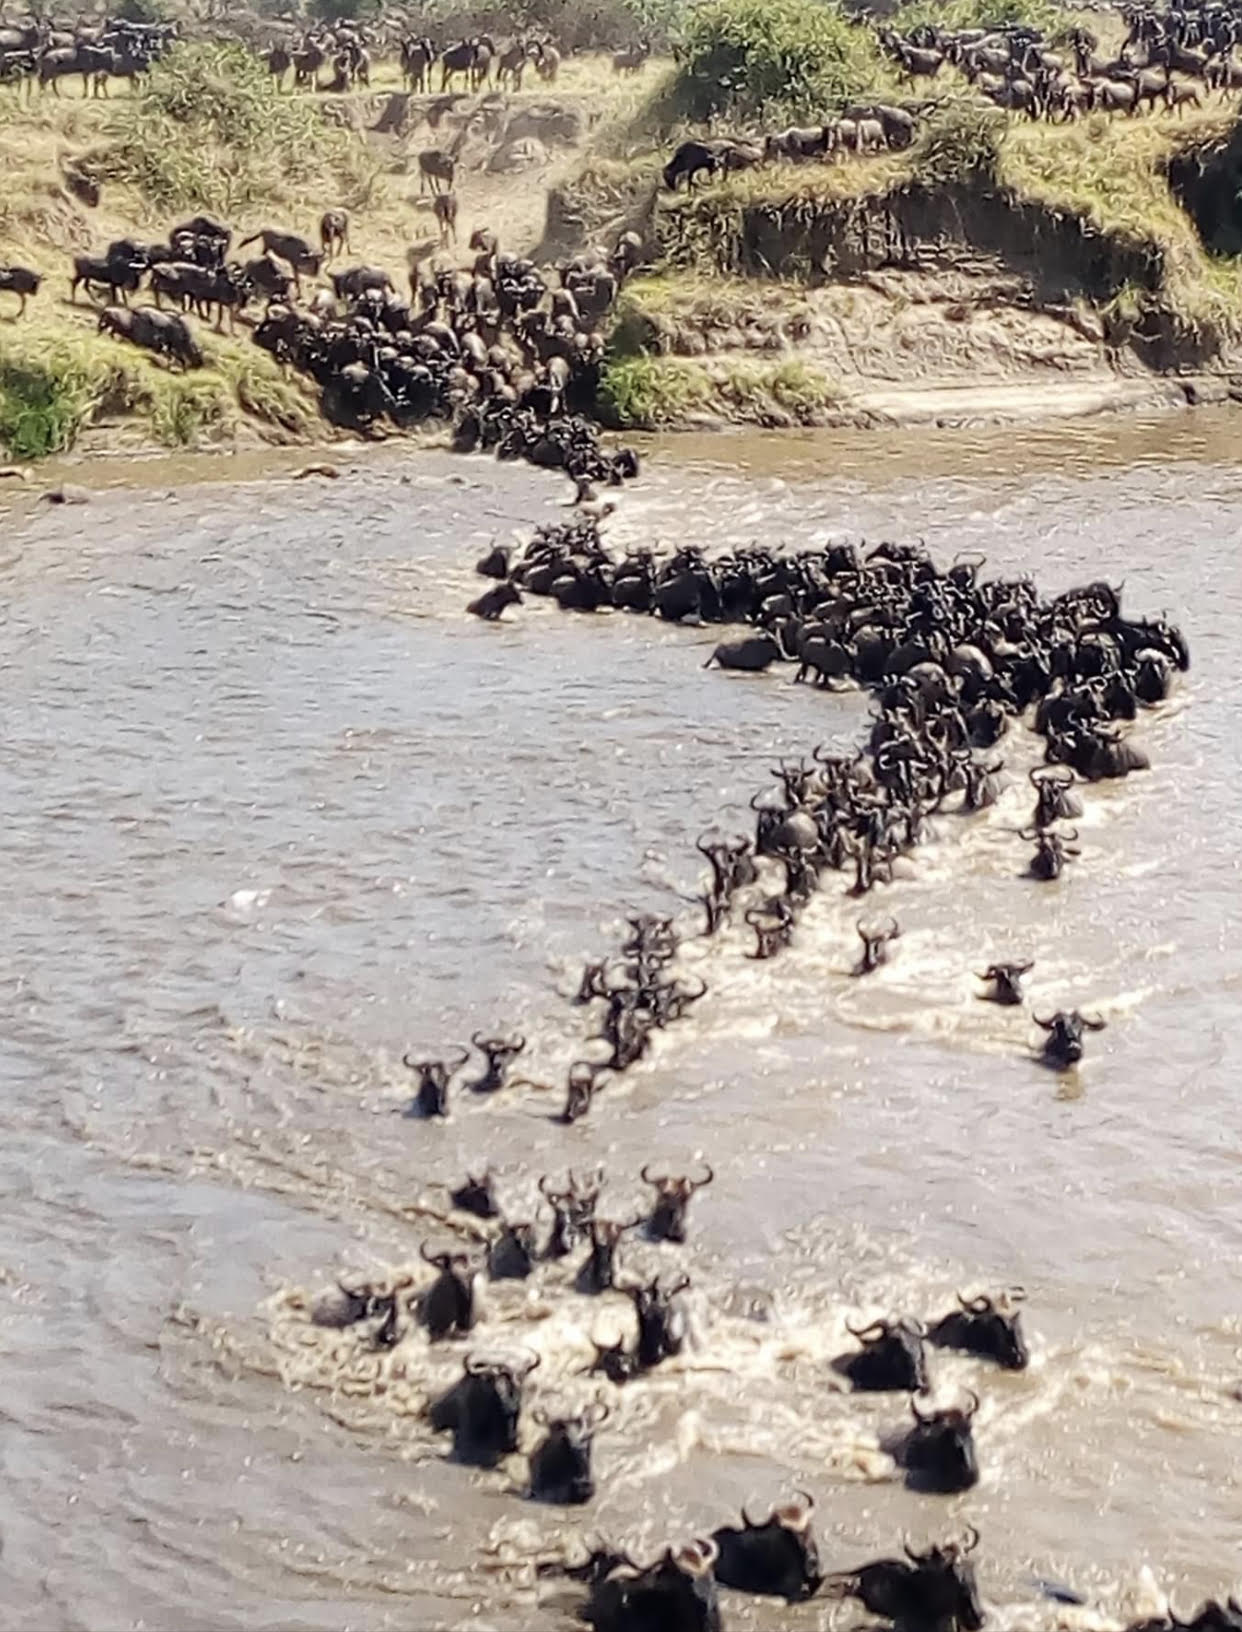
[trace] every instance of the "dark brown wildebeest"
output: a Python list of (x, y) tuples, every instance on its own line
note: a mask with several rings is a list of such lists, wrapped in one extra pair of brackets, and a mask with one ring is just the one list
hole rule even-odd
[(323, 254), (325, 262), (333, 258), (336, 254), (349, 250), (349, 217), (346, 211), (339, 209), (324, 212), (320, 224), (320, 235)]
[(455, 155), (445, 150), (436, 148), (424, 150), (417, 156), (420, 175), (420, 194), (429, 188), (434, 193), (452, 190), (455, 178), (457, 161)]
[(456, 243), (457, 235), (458, 201), (455, 192), (450, 191), (435, 194), (432, 205), (433, 212), (438, 224), (441, 242), (446, 245)]
[(14, 293), (20, 301), (17, 317), (24, 315), (28, 298), (37, 294), (41, 281), (41, 275), (27, 268), (15, 266), (0, 266), (0, 291)]

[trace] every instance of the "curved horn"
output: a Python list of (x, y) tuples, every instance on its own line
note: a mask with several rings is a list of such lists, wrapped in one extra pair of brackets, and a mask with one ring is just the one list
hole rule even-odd
[(812, 1494), (799, 1488), (795, 1493), (802, 1499), (808, 1515), (815, 1510), (815, 1499)]
[(918, 1408), (918, 1398), (917, 1394), (912, 1393), (910, 1397), (910, 1406), (913, 1418), (918, 1425), (925, 1425), (930, 1419), (923, 1415)]
[(979, 1410), (981, 1402), (977, 1393), (973, 1390), (967, 1389), (966, 1396), (968, 1403), (967, 1409), (964, 1413), (968, 1422), (972, 1420)]
[(870, 1333), (882, 1334), (888, 1331), (888, 1322), (882, 1319), (877, 1319), (860, 1329), (854, 1328), (847, 1319), (845, 1323), (846, 1330), (853, 1336), (860, 1341), (866, 1342)]
[(482, 1052), (488, 1052), (484, 1045), (490, 1039), (484, 1039), (481, 1033), (476, 1031), (471, 1034), (471, 1044)]
[(640, 1171), (640, 1177), (643, 1182), (658, 1188), (661, 1182), (659, 1178), (650, 1177), (651, 1163), (645, 1163)]
[(902, 1543), (903, 1550), (910, 1561), (916, 1563), (920, 1561), (921, 1555), (916, 1552), (912, 1547), (907, 1536), (903, 1532)]
[(542, 1365), (542, 1356), (539, 1352), (529, 1351), (529, 1358), (525, 1366), (520, 1375), (523, 1381)]
[(469, 1058), (469, 1049), (457, 1045), (456, 1051), (460, 1053), (460, 1057), (455, 1064), (449, 1064), (447, 1060), (444, 1062), (450, 1075), (464, 1065)]
[(709, 1574), (712, 1570), (719, 1557), (719, 1546), (713, 1538), (709, 1538), (704, 1541), (695, 1542), (695, 1546), (702, 1558), (702, 1574)]
[(402, 1064), (411, 1070), (416, 1071), (421, 1070), (424, 1064), (429, 1062), (414, 1059), (412, 1051), (408, 1051), (402, 1055)]
[(491, 1363), (473, 1354), (465, 1356), (464, 1367), (466, 1375), (474, 1377), (482, 1375), (493, 1368)]
[(706, 1187), (714, 1181), (714, 1170), (710, 1164), (704, 1161), (703, 1166), (706, 1176), (698, 1181), (691, 1180), (692, 1188), (697, 1189)]
[(1045, 1020), (1038, 1015), (1033, 1013), (1032, 1018), (1037, 1026), (1047, 1031), (1052, 1031), (1055, 1021), (1055, 1016), (1051, 1019)]
[(612, 1413), (610, 1405), (605, 1401), (597, 1399), (589, 1404), (583, 1414), (583, 1420), (588, 1428), (597, 1428), (601, 1426), (608, 1420)]
[(966, 1538), (962, 1545), (963, 1554), (968, 1554), (972, 1552), (979, 1546), (980, 1534), (976, 1527), (969, 1525), (966, 1531)]
[(440, 1269), (444, 1269), (449, 1261), (451, 1255), (447, 1253), (439, 1253), (428, 1255), (427, 1245), (424, 1241), (420, 1246), (420, 1255), (424, 1261), (433, 1267)]

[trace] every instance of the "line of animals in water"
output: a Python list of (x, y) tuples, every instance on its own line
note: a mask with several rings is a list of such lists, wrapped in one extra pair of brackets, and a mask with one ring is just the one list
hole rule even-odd
[[(597, 514), (540, 527), (516, 561), (496, 547), (477, 566), (498, 582), (470, 608), (489, 622), (527, 593), (552, 597), (565, 611), (626, 610), (680, 623), (745, 623), (758, 632), (718, 644), (709, 662), (749, 673), (796, 661), (798, 679), (866, 687), (876, 699), (867, 741), (855, 756), (815, 749), (809, 759), (777, 767), (778, 802), (756, 795), (754, 838), (703, 834), (697, 846), (711, 867), (699, 898), (703, 935), (713, 935), (738, 911), (757, 936), (752, 958), (771, 958), (790, 944), (798, 917), (827, 871), (853, 872), (852, 893), (866, 897), (927, 834), (929, 817), (948, 808), (974, 813), (996, 802), (1003, 766), (992, 752), (1021, 717), (1045, 740), (1045, 763), (1033, 769), (1032, 877), (1052, 880), (1073, 853), (1073, 820), (1082, 814), (1075, 783), (1127, 775), (1149, 763), (1123, 731), (1140, 707), (1158, 704), (1190, 659), (1181, 633), (1166, 619), (1124, 618), (1115, 589), (1099, 581), (1045, 600), (1028, 578), (983, 580), (981, 560), (958, 560), (942, 572), (922, 545), (832, 546), (782, 556), (758, 547), (709, 560), (692, 546), (661, 559), (644, 549), (615, 560), (603, 545)], [(692, 1197), (715, 1178), (708, 1164), (697, 1175), (642, 1169), (652, 1206), (620, 1220), (597, 1215), (603, 1175), (538, 1184), (552, 1221), (542, 1242), (536, 1221), (505, 1217), (490, 1169), (456, 1184), (448, 1198), (485, 1233), (481, 1253), (421, 1249), (434, 1278), (417, 1290), (412, 1274), (384, 1284), (343, 1285), (315, 1316), (325, 1325), (374, 1321), (373, 1346), (391, 1349), (416, 1320), (433, 1342), (471, 1335), (480, 1317), (478, 1278), (526, 1279), (539, 1263), (584, 1250), (568, 1284), (579, 1295), (621, 1294), (632, 1303), (634, 1338), (598, 1343), (586, 1375), (618, 1389), (640, 1381), (687, 1345), (689, 1276), (623, 1279), (622, 1238), (641, 1229), (649, 1242), (684, 1245)], [(978, 1532), (843, 1571), (823, 1572), (811, 1522), (813, 1498), (801, 1497), (644, 1562), (599, 1545), (581, 1562), (540, 1565), (540, 1574), (570, 1577), (587, 1589), (580, 1615), (600, 1632), (721, 1632), (720, 1587), (797, 1602), (813, 1595), (857, 1599), (871, 1614), (900, 1626), (978, 1632), (985, 1618), (972, 1558)], [(927, 1346), (959, 1349), (1012, 1371), (1028, 1365), (1018, 1290), (965, 1297), (929, 1326), (906, 1316), (848, 1328), (858, 1346), (832, 1362), (853, 1391), (907, 1393), (913, 1421), (886, 1442), (911, 1489), (929, 1493), (962, 1493), (980, 1478), (974, 1426), (980, 1396), (931, 1409)], [(532, 1405), (526, 1388), (542, 1357), (500, 1358), (471, 1350), (458, 1380), (427, 1408), (431, 1429), (451, 1435), (455, 1460), (486, 1468), (517, 1451), (524, 1410), (543, 1434), (530, 1453), (528, 1494), (538, 1500), (579, 1507), (594, 1496), (593, 1440), (611, 1410), (602, 1398), (575, 1412)], [(708, 991), (671, 972), (682, 938), (672, 916), (633, 913), (618, 955), (587, 963), (573, 1001), (596, 1008), (607, 1057), (573, 1062), (560, 1119), (570, 1124), (587, 1115), (606, 1075), (623, 1072), (644, 1056), (655, 1031), (684, 1016)], [(473, 1034), (482, 1064), (463, 1087), (482, 1096), (533, 1084), (512, 1075), (526, 1038)], [(441, 1118), (469, 1050), (442, 1059), (405, 1055), (416, 1082), (410, 1114)], [(1043, 1060), (1060, 1070), (1074, 1067), (1097, 1020), (1070, 1009), (1044, 1020)], [(1131, 1632), (1242, 1632), (1242, 1607), (1210, 1602), (1188, 1623), (1168, 1614)], [(981, 998), (1016, 1007), (1031, 962), (1010, 959), (980, 971)], [(883, 963), (900, 931), (892, 918), (878, 925), (860, 921), (860, 977)], [(1073, 1591), (1042, 1582), (1045, 1594), (1080, 1603)], [(755, 895), (771, 873), (784, 874), (778, 892)]]

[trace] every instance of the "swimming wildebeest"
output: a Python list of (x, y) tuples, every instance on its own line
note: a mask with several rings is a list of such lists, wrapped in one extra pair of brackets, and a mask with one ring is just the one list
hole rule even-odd
[(1008, 1006), (1021, 1005), (1024, 1000), (1021, 984), (1021, 978), (1034, 967), (1033, 959), (1022, 962), (1011, 962), (993, 963), (976, 978), (991, 983), (992, 990), (980, 995), (985, 1000)]
[(614, 1289), (619, 1244), (623, 1234), (638, 1227), (642, 1221), (640, 1216), (625, 1222), (597, 1218), (593, 1216), (585, 1221), (584, 1229), (590, 1241), (590, 1251), (576, 1278), (577, 1289), (588, 1294), (598, 1294)]
[(1022, 1329), (1020, 1311), (1014, 1307), (1025, 1299), (1025, 1291), (1017, 1286), (994, 1298), (983, 1294), (967, 1300), (958, 1295), (959, 1309), (951, 1312), (935, 1323), (928, 1332), (928, 1341), (937, 1347), (959, 1350), (996, 1361), (1003, 1369), (1024, 1370), (1029, 1362), (1029, 1354)]
[(599, 1168), (591, 1182), (580, 1185), (572, 1170), (568, 1174), (568, 1187), (561, 1190), (552, 1188), (546, 1174), (538, 1180), (539, 1191), (552, 1209), (553, 1219), (543, 1256), (550, 1259), (563, 1258), (573, 1251), (585, 1233), (594, 1213), (603, 1184), (603, 1169)]
[(551, 1418), (538, 1407), (533, 1413), (536, 1422), (547, 1429), (547, 1435), (530, 1456), (530, 1494), (537, 1500), (564, 1505), (579, 1505), (592, 1500), (595, 1489), (592, 1471), (592, 1452), (595, 1433), (611, 1413), (606, 1403), (597, 1401), (577, 1415)]
[(901, 931), (895, 918), (891, 917), (880, 927), (868, 927), (862, 919), (858, 921), (856, 928), (864, 949), (861, 958), (852, 971), (854, 975), (859, 976), (872, 972), (888, 960), (888, 945), (900, 937)]
[(715, 1542), (700, 1542), (675, 1552), (669, 1548), (656, 1563), (643, 1568), (627, 1557), (602, 1579), (596, 1579), (581, 1616), (598, 1632), (722, 1632), (714, 1568), (718, 1556)]
[(503, 1221), (500, 1233), (490, 1246), (488, 1256), (488, 1273), (493, 1280), (510, 1279), (526, 1279), (533, 1271), (535, 1255), (535, 1229), (533, 1223), (526, 1221)]
[(861, 1351), (840, 1356), (833, 1362), (834, 1368), (849, 1379), (854, 1389), (861, 1391), (898, 1391), (919, 1394), (927, 1389), (927, 1378), (923, 1327), (915, 1321), (906, 1320), (892, 1322), (880, 1319), (858, 1330), (846, 1321), (846, 1328), (862, 1345)]
[(439, 1059), (417, 1060), (407, 1053), (403, 1058), (403, 1064), (418, 1076), (418, 1085), (408, 1114), (425, 1118), (444, 1117), (448, 1115), (448, 1090), (451, 1077), (469, 1059), (469, 1050), (458, 1049), (459, 1058), (447, 1062)]
[(1068, 1069), (1080, 1061), (1084, 1051), (1084, 1030), (1100, 1031), (1107, 1028), (1105, 1020), (1086, 1017), (1079, 1010), (1057, 1012), (1047, 1020), (1034, 1016), (1035, 1023), (1048, 1034), (1042, 1046), (1041, 1056), (1045, 1063), (1056, 1069)]
[(486, 591), (467, 606), (467, 611), (487, 621), (498, 621), (506, 607), (522, 603), (523, 598), (519, 590), (512, 583), (505, 581)]
[(967, 1559), (978, 1543), (978, 1532), (971, 1529), (964, 1541), (947, 1543), (918, 1553), (906, 1546), (906, 1559), (883, 1559), (869, 1563), (856, 1570), (837, 1573), (826, 1578), (835, 1596), (851, 1596), (859, 1599), (870, 1612), (903, 1626), (938, 1629), (942, 1632), (981, 1632), (985, 1619), (972, 1564)]
[(811, 1523), (815, 1500), (803, 1491), (801, 1502), (775, 1506), (763, 1522), (756, 1524), (743, 1507), (741, 1527), (721, 1527), (711, 1536), (719, 1551), (714, 1572), (720, 1585), (753, 1594), (783, 1597), (788, 1603), (800, 1602), (814, 1595), (822, 1579), (819, 1554)]
[(698, 1179), (680, 1175), (655, 1175), (648, 1163), (641, 1170), (641, 1179), (656, 1190), (655, 1205), (646, 1222), (646, 1233), (650, 1239), (682, 1244), (686, 1241), (687, 1213), (689, 1204), (695, 1192), (713, 1183), (714, 1173), (709, 1164), (703, 1162), (704, 1176)]
[(978, 1482), (979, 1474), (972, 1424), (979, 1407), (978, 1396), (970, 1392), (966, 1409), (952, 1408), (921, 1413), (916, 1395), (910, 1398), (914, 1425), (898, 1448), (897, 1459), (906, 1470), (911, 1487), (922, 1491), (949, 1494), (969, 1489)]
[(683, 1276), (669, 1288), (661, 1287), (658, 1277), (645, 1285), (622, 1288), (633, 1302), (638, 1324), (637, 1358), (641, 1369), (651, 1369), (666, 1359), (680, 1354), (686, 1341), (688, 1326), (685, 1308), (680, 1296), (691, 1285), (689, 1277)]
[(450, 1199), (455, 1207), (485, 1220), (499, 1216), (499, 1207), (495, 1193), (494, 1182), (489, 1169), (478, 1177), (468, 1174), (465, 1182), (450, 1192)]
[(525, 1037), (519, 1035), (509, 1038), (486, 1038), (475, 1032), (471, 1039), (473, 1046), (485, 1056), (487, 1063), (483, 1075), (466, 1085), (473, 1093), (489, 1094), (503, 1088), (509, 1065), (526, 1047)]
[(430, 1405), (428, 1415), (433, 1429), (453, 1433), (453, 1452), (457, 1460), (472, 1466), (490, 1467), (517, 1449), (517, 1435), (524, 1383), (540, 1364), (541, 1357), (533, 1354), (520, 1365), (480, 1359), (472, 1355), (464, 1361), (464, 1374), (444, 1395)]
[(468, 1273), (469, 1263), (467, 1255), (448, 1252), (428, 1253), (425, 1243), (419, 1249), (424, 1260), (438, 1271), (436, 1280), (421, 1294), (418, 1311), (432, 1341), (469, 1332), (475, 1323), (475, 1300), (473, 1283)]

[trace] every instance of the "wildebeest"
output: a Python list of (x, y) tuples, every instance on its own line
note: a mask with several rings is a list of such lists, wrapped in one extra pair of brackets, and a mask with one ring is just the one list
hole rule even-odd
[(532, 1453), (530, 1464), (530, 1491), (535, 1500), (563, 1505), (581, 1505), (591, 1500), (595, 1490), (592, 1468), (593, 1436), (610, 1414), (608, 1404), (598, 1401), (575, 1416), (550, 1417), (539, 1407), (533, 1413), (536, 1422), (547, 1429), (546, 1436)]
[(560, 1190), (552, 1187), (546, 1174), (538, 1180), (539, 1191), (552, 1209), (553, 1219), (543, 1256), (550, 1259), (559, 1259), (568, 1255), (584, 1236), (598, 1202), (603, 1180), (603, 1169), (599, 1168), (590, 1182), (580, 1185), (572, 1170), (568, 1174), (567, 1188)]
[(25, 314), (28, 299), (36, 295), (42, 280), (41, 275), (27, 268), (16, 265), (0, 266), (0, 292), (9, 292), (15, 294), (19, 300), (18, 318)]
[(880, 1319), (859, 1330), (846, 1322), (846, 1329), (863, 1345), (860, 1351), (840, 1356), (833, 1362), (835, 1369), (848, 1378), (854, 1389), (861, 1391), (899, 1391), (919, 1394), (927, 1389), (927, 1378), (923, 1327), (911, 1320), (888, 1321)]
[(721, 1527), (711, 1536), (719, 1551), (713, 1572), (722, 1586), (753, 1594), (782, 1597), (789, 1603), (800, 1602), (816, 1594), (822, 1579), (819, 1554), (811, 1523), (815, 1500), (803, 1491), (801, 1502), (775, 1506), (763, 1522), (756, 1524), (743, 1507), (741, 1527)]
[(454, 154), (446, 150), (435, 148), (421, 151), (417, 157), (420, 176), (420, 193), (429, 190), (433, 193), (452, 190), (456, 175), (457, 161)]
[(952, 1542), (917, 1553), (906, 1547), (906, 1559), (883, 1559), (866, 1564), (857, 1570), (837, 1573), (827, 1578), (835, 1595), (857, 1597), (871, 1613), (904, 1626), (937, 1629), (941, 1632), (980, 1632), (985, 1620), (974, 1572), (967, 1555), (978, 1545), (978, 1532), (971, 1529), (963, 1542)]
[(993, 1360), (1007, 1370), (1023, 1370), (1029, 1364), (1029, 1354), (1021, 1324), (1020, 1312), (1014, 1307), (1025, 1299), (1023, 1288), (1012, 1288), (996, 1297), (981, 1295), (966, 1299), (958, 1295), (959, 1310), (951, 1311), (932, 1326), (928, 1333), (928, 1341), (937, 1347), (955, 1349)]
[(972, 1424), (979, 1407), (979, 1398), (971, 1391), (966, 1408), (941, 1409), (922, 1414), (916, 1396), (910, 1397), (914, 1425), (898, 1449), (898, 1460), (905, 1469), (912, 1489), (949, 1495), (971, 1488), (978, 1482), (979, 1471)]
[(390, 275), (383, 269), (367, 266), (356, 266), (330, 275), (334, 292), (339, 299), (356, 298), (371, 290), (392, 293), (394, 288)]
[(457, 237), (458, 201), (455, 192), (451, 191), (442, 192), (436, 191), (432, 203), (432, 208), (439, 230), (441, 242), (445, 244), (456, 243)]
[(720, 668), (751, 672), (761, 672), (778, 660), (790, 656), (784, 650), (777, 636), (770, 634), (760, 634), (719, 643), (702, 667), (709, 667), (714, 661)]
[(522, 603), (522, 596), (516, 586), (509, 582), (503, 582), (486, 591), (467, 606), (467, 611), (487, 621), (498, 621), (506, 607)]
[(662, 176), (665, 187), (674, 192), (684, 176), (688, 189), (692, 189), (696, 178), (702, 175), (713, 176), (726, 167), (726, 154), (734, 144), (726, 140), (687, 140), (678, 146), (663, 170)]
[(433, 1430), (452, 1432), (455, 1459), (470, 1466), (493, 1467), (504, 1456), (516, 1450), (524, 1383), (539, 1365), (542, 1357), (532, 1354), (521, 1366), (469, 1356), (465, 1359), (463, 1376), (447, 1392), (429, 1406), (428, 1416)]
[(474, 1032), (471, 1039), (473, 1046), (484, 1055), (487, 1063), (482, 1075), (466, 1085), (470, 1091), (480, 1094), (490, 1094), (503, 1087), (509, 1066), (526, 1046), (526, 1039), (520, 1035), (512, 1037), (486, 1037)]
[(584, 1221), (583, 1227), (590, 1242), (590, 1249), (576, 1279), (577, 1290), (595, 1295), (614, 1289), (619, 1245), (623, 1234), (636, 1228), (642, 1221), (640, 1217), (624, 1222), (590, 1217)]
[(891, 917), (879, 927), (869, 926), (861, 919), (857, 923), (856, 930), (863, 943), (863, 954), (852, 972), (856, 975), (863, 975), (872, 972), (888, 961), (888, 945), (900, 937), (901, 932), (896, 920)]
[(448, 1115), (448, 1091), (450, 1079), (469, 1057), (469, 1050), (459, 1049), (459, 1058), (448, 1062), (438, 1059), (417, 1060), (407, 1053), (401, 1062), (419, 1078), (410, 1113), (425, 1118), (444, 1117)]
[(320, 238), (324, 261), (330, 260), (340, 253), (349, 250), (349, 217), (346, 211), (338, 208), (324, 212), (320, 222)]
[(75, 301), (79, 287), (85, 285), (89, 296), (92, 287), (106, 288), (112, 301), (127, 305), (126, 295), (137, 291), (146, 267), (142, 260), (104, 257), (78, 256), (73, 259), (73, 276), (71, 280), (71, 301)]
[(1036, 1024), (1047, 1033), (1041, 1051), (1041, 1056), (1045, 1063), (1056, 1069), (1068, 1069), (1080, 1061), (1084, 1051), (1084, 1034), (1086, 1030), (1099, 1031), (1107, 1028), (1105, 1020), (1084, 1016), (1079, 1010), (1055, 1012), (1047, 1021), (1037, 1015), (1033, 1016)]
[(179, 314), (162, 311), (154, 307), (129, 308), (124, 306), (108, 306), (100, 314), (98, 328), (100, 332), (107, 332), (161, 356), (184, 369), (197, 368), (203, 365), (202, 352), (186, 320)]
[(489, 1169), (478, 1177), (469, 1174), (462, 1184), (450, 1191), (450, 1200), (454, 1206), (479, 1218), (488, 1219), (498, 1216), (499, 1208), (495, 1192), (493, 1177)]
[(977, 979), (991, 984), (991, 990), (980, 995), (985, 1000), (1008, 1006), (1017, 1006), (1023, 1004), (1024, 996), (1021, 987), (1021, 978), (1035, 966), (1033, 960), (992, 963)]
[(680, 1294), (691, 1286), (689, 1277), (683, 1276), (669, 1288), (662, 1287), (658, 1278), (644, 1285), (623, 1288), (633, 1303), (638, 1324), (637, 1358), (641, 1369), (651, 1369), (666, 1359), (679, 1355), (684, 1347), (688, 1330), (687, 1316)]
[(656, 1563), (642, 1568), (627, 1557), (622, 1565), (595, 1582), (581, 1616), (598, 1632), (722, 1632), (714, 1569), (718, 1551), (713, 1541), (675, 1551), (668, 1549)]
[(688, 1206), (695, 1192), (713, 1183), (714, 1173), (710, 1164), (703, 1163), (704, 1176), (696, 1180), (688, 1176), (654, 1174), (649, 1163), (641, 1169), (641, 1179), (656, 1190), (655, 1204), (646, 1222), (646, 1232), (649, 1239), (682, 1244), (686, 1239)]
[(475, 1299), (473, 1285), (468, 1273), (469, 1261), (465, 1254), (446, 1252), (428, 1253), (425, 1242), (420, 1248), (420, 1255), (438, 1272), (435, 1281), (420, 1295), (419, 1314), (430, 1338), (434, 1341), (450, 1336), (468, 1333), (475, 1324)]
[(525, 1279), (532, 1273), (536, 1252), (534, 1224), (527, 1221), (504, 1221), (499, 1234), (490, 1246), (488, 1254), (488, 1273), (493, 1280), (512, 1279)]
[(252, 243), (261, 242), (265, 252), (276, 256), (288, 263), (299, 286), (301, 275), (318, 276), (324, 257), (322, 251), (316, 251), (303, 237), (275, 229), (263, 228), (239, 242), (238, 249), (243, 248)]

